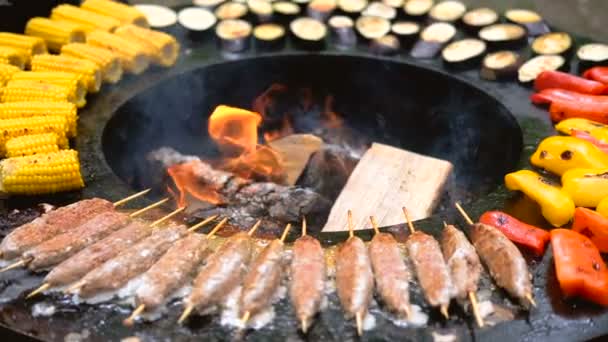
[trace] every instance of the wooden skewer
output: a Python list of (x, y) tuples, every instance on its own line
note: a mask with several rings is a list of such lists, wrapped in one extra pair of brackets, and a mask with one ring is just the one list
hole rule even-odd
[(169, 198), (165, 198), (161, 200), (145, 207), (134, 212), (129, 215), (131, 218), (138, 216), (147, 211), (157, 207), (169, 201)]
[(302, 236), (308, 235), (307, 234), (307, 224), (306, 219), (304, 216), (302, 219)]
[(134, 194), (122, 199), (117, 201), (113, 203), (114, 207), (117, 207), (122, 205), (132, 200), (140, 197), (146, 194), (152, 190), (149, 188)]
[(159, 219), (150, 224), (150, 227), (154, 227), (166, 221), (186, 209), (186, 207), (181, 207), (174, 210), (174, 211)]
[(0, 268), (0, 273), (2, 273), (13, 269), (22, 267), (27, 265), (32, 259), (31, 258), (29, 259), (22, 259), (11, 264), (1, 269)]
[(362, 336), (363, 332), (363, 321), (362, 323), (363, 318), (363, 314), (360, 310), (359, 312), (357, 312), (355, 316), (357, 333), (358, 336)]
[(414, 233), (415, 231), (415, 229), (411, 220), (409, 216), (409, 213), (406, 207), (402, 207), (402, 210), (406, 219), (410, 232), (410, 233)]
[(474, 223), (473, 221), (465, 211), (462, 207), (459, 202), (455, 202), (455, 206), (460, 213), (468, 224), (471, 225), (475, 224)]
[(250, 229), (247, 234), (250, 236), (252, 236), (261, 224), (262, 220), (258, 220)]
[[(193, 232), (209, 223), (210, 222), (216, 219), (219, 215), (214, 215), (210, 217), (209, 217), (189, 228), (188, 231), (189, 233)], [(216, 229), (217, 227), (218, 231), (226, 222), (229, 219), (225, 218), (213, 228), (212, 231)], [(211, 231), (207, 236), (211, 235), (212, 237)]]
[(304, 334), (306, 334), (308, 329), (308, 322), (306, 317), (303, 317), (300, 319), (301, 323), (301, 329)]
[(185, 309), (180, 316), (178, 320), (178, 324), (183, 324), (183, 322), (187, 319), (194, 309), (194, 306), (190, 304), (185, 308)]
[(441, 315), (442, 314), (445, 318), (447, 320), (449, 320), (448, 305), (442, 305), (440, 308)]
[(43, 283), (42, 285), (30, 293), (25, 297), (25, 299), (29, 299), (44, 291), (45, 291), (51, 287), (52, 286), (48, 283)]
[[(355, 236), (354, 234), (354, 230), (352, 214), (352, 210), (349, 209), (347, 212), (347, 218), (349, 233), (349, 239), (353, 238)], [(360, 311), (355, 314), (356, 326), (358, 336), (362, 336), (362, 318), (363, 312)]]
[(347, 213), (347, 218), (349, 233), (349, 239), (353, 237), (354, 237), (354, 231), (352, 219), (352, 211), (349, 209)]
[(471, 291), (468, 294), (472, 309), (475, 318), (477, 323), (478, 327), (481, 328), (484, 326), (484, 322), (482, 317), (479, 311), (479, 308), (477, 298), (475, 292)]
[(131, 314), (129, 317), (124, 320), (123, 321), (123, 325), (129, 327), (133, 325), (136, 318), (145, 310), (145, 306), (144, 304), (140, 304)]
[(525, 296), (525, 297), (533, 307), (536, 307), (537, 305), (531, 293), (527, 293)]
[(86, 282), (84, 280), (80, 280), (69, 287), (63, 292), (68, 293), (74, 293), (83, 286), (84, 286)]
[(250, 313), (249, 311), (246, 311), (241, 319), (241, 323), (244, 329), (246, 327), (251, 314)]
[(291, 228), (291, 224), (289, 222), (284, 229), (284, 231), (281, 236), (280, 239), (281, 242), (283, 243), (289, 232)]

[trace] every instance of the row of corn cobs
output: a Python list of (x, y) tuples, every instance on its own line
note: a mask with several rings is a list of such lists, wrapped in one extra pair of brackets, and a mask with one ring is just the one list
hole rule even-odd
[(77, 135), (77, 109), (86, 106), (86, 93), (99, 92), (102, 82), (117, 83), (124, 73), (141, 74), (151, 63), (166, 67), (174, 65), (179, 53), (179, 45), (175, 38), (165, 33), (149, 29), (145, 16), (133, 7), (110, 0), (84, 0), (80, 7), (65, 4), (53, 8), (50, 18), (35, 17), (29, 20), (23, 34), (0, 32), (0, 156), (7, 158), (0, 161), (0, 191), (9, 194), (43, 194), (84, 188), (77, 151), (69, 149), (69, 139)]

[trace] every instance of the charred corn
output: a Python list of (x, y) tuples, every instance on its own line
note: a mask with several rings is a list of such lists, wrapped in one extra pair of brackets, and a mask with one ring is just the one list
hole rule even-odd
[(26, 55), (24, 51), (16, 48), (4, 46), (0, 46), (0, 65), (7, 64), (15, 66), (21, 69), (25, 68), (25, 63), (27, 59)]
[(118, 26), (121, 24), (117, 19), (70, 5), (64, 4), (55, 7), (51, 13), (50, 19), (60, 21), (68, 21), (79, 25), (87, 32), (95, 30), (113, 31)]
[(18, 157), (39, 154), (55, 152), (68, 147), (68, 141), (64, 136), (60, 136), (55, 133), (44, 133), (40, 134), (34, 134), (21, 136), (9, 139), (5, 145), (6, 157)]
[(65, 117), (57, 116), (38, 116), (38, 117), (7, 119), (0, 120), (0, 140), (3, 148), (9, 139), (21, 136), (33, 134), (54, 133), (60, 136), (65, 136), (68, 130), (68, 126)]
[(134, 7), (121, 3), (109, 0), (86, 0), (81, 4), (81, 8), (104, 15), (118, 19), (122, 24), (134, 24), (143, 27), (148, 27), (148, 23), (145, 15)]
[(0, 64), (0, 87), (2, 87), (11, 79), (14, 74), (19, 72), (22, 70), (17, 67), (12, 65), (4, 64)]
[(107, 32), (99, 31), (95, 31), (87, 34), (87, 43), (99, 47), (107, 49), (115, 53), (118, 57), (120, 59), (123, 70), (134, 74), (138, 74), (144, 71), (149, 65), (149, 58), (144, 47), (139, 43), (133, 40), (127, 39)]
[(74, 73), (78, 75), (86, 85), (89, 92), (98, 92), (101, 86), (101, 74), (98, 66), (94, 63), (88, 60), (81, 59), (67, 56), (46, 54), (44, 55), (37, 55), (32, 60), (32, 71), (60, 71)]
[(57, 152), (21, 157), (8, 158), (0, 161), (1, 191), (11, 194), (26, 195), (43, 194), (74, 190), (84, 187), (84, 183), (81, 174), (78, 152), (74, 150), (62, 150)]
[(89, 60), (95, 63), (100, 69), (104, 81), (111, 83), (117, 83), (122, 77), (123, 71), (118, 56), (110, 50), (88, 44), (80, 43), (73, 43), (62, 46), (61, 54), (67, 56)]
[(22, 71), (17, 73), (13, 74), (10, 83), (21, 81), (32, 81), (42, 83), (48, 83), (67, 87), (70, 91), (70, 96), (73, 97), (78, 108), (83, 108), (86, 104), (86, 86), (78, 74), (58, 71)]
[(25, 35), (37, 37), (44, 39), (48, 49), (54, 52), (58, 52), (63, 45), (74, 42), (84, 42), (86, 39), (86, 35), (84, 29), (80, 26), (72, 22), (64, 21), (51, 20), (47, 18), (40, 17), (36, 17), (28, 20), (25, 30)]
[(0, 103), (0, 120), (37, 117), (36, 118), (47, 116), (55, 117), (59, 116), (65, 118), (68, 127), (67, 137), (74, 137), (77, 132), (77, 110), (75, 105), (67, 102), (39, 102), (22, 102)]
[(22, 51), (25, 58), (25, 64), (28, 64), (32, 56), (35, 55), (47, 53), (47, 48), (45, 43), (43, 39), (38, 37), (33, 37), (21, 34), (12, 33), (4, 32), (0, 32), (0, 46), (10, 47), (15, 48)]
[(54, 102), (68, 102), (76, 104), (76, 100), (73, 94), (73, 90), (68, 87), (49, 83), (45, 83), (34, 81), (9, 81), (2, 90), (2, 93), (0, 99), (1, 102), (24, 102), (31, 101)]
[(116, 35), (135, 41), (136, 41), (146, 48), (146, 50), (154, 63), (166, 67), (173, 65), (176, 61), (179, 54), (179, 45), (176, 39), (172, 36), (163, 32), (152, 30), (129, 24), (118, 27), (115, 31)]

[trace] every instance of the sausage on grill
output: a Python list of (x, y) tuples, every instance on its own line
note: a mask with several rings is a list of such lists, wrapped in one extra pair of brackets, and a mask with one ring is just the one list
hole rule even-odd
[(337, 292), (342, 306), (345, 311), (348, 318), (359, 315), (361, 318), (365, 317), (370, 302), (372, 298), (374, 282), (371, 263), (365, 243), (358, 237), (352, 236), (340, 246), (337, 254), (336, 265), (336, 280)]
[(441, 245), (447, 265), (450, 271), (451, 278), (455, 297), (462, 299), (466, 299), (469, 293), (476, 293), (481, 272), (481, 264), (475, 248), (468, 240), (464, 233), (452, 225), (447, 225), (443, 231)]
[(293, 247), (293, 256), (291, 266), (291, 271), (290, 296), (296, 312), (296, 316), (300, 321), (302, 325), (302, 331), (306, 332), (309, 324), (319, 310), (324, 294), (326, 275), (324, 251), (318, 240), (308, 235), (304, 235), (295, 241)]

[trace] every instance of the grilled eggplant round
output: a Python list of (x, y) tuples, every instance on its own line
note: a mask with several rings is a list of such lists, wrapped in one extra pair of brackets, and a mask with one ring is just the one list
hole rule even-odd
[(337, 6), (341, 13), (342, 14), (355, 18), (359, 16), (364, 9), (368, 6), (368, 0), (338, 0)]
[(249, 48), (252, 28), (248, 22), (238, 19), (229, 19), (218, 22), (215, 31), (219, 41), (220, 47), (223, 51), (232, 53), (244, 51)]
[(299, 48), (307, 50), (322, 50), (325, 46), (325, 39), (327, 35), (327, 28), (325, 24), (318, 20), (306, 17), (300, 17), (290, 23), (290, 30), (293, 36), (294, 44)]
[(452, 24), (441, 22), (430, 25), (423, 30), (418, 41), (414, 45), (410, 53), (412, 57), (420, 59), (431, 58), (435, 57), (443, 47), (447, 43), (452, 40), (456, 33), (456, 29)]
[(170, 8), (164, 6), (148, 4), (142, 4), (138, 5), (134, 5), (135, 8), (144, 14), (151, 28), (163, 28), (168, 27), (174, 25), (177, 21), (177, 15), (175, 11)]
[(462, 2), (458, 1), (451, 0), (447, 0), (439, 3), (432, 7), (429, 13), (429, 17), (434, 21), (445, 22), (456, 22), (463, 16), (466, 11), (466, 6)]
[(492, 24), (494, 25), (487, 26), (481, 29), (478, 34), (479, 38), (488, 43), (488, 46), (494, 49), (508, 49), (520, 47), (526, 43), (526, 32), (524, 28), (518, 25), (512, 24)]
[(519, 69), (522, 64), (523, 60), (520, 55), (513, 51), (503, 50), (504, 51), (499, 51), (486, 55), (482, 62), (482, 67), (479, 75), (484, 79), (493, 81), (498, 80), (511, 80), (515, 79)]
[(402, 8), (404, 4), (404, 0), (382, 0), (382, 4), (383, 3), (388, 6), (398, 9)]
[(411, 21), (397, 21), (392, 24), (391, 29), (392, 33), (399, 38), (402, 48), (408, 48), (415, 43), (419, 35), (420, 31), (420, 26), (418, 23)]
[(447, 66), (461, 68), (466, 68), (477, 67), (486, 51), (486, 43), (481, 40), (473, 38), (467, 38), (449, 43), (442, 51), (442, 57), (444, 62)]
[(227, 0), (193, 0), (193, 4), (196, 6), (205, 8), (213, 10), (214, 9), (221, 4)]
[(380, 17), (372, 16), (362, 16), (357, 19), (355, 24), (357, 32), (363, 39), (367, 41), (385, 36), (391, 29), (391, 25), (389, 20)]
[(465, 13), (462, 18), (462, 21), (466, 29), (471, 33), (476, 33), (482, 28), (494, 24), (498, 21), (498, 14), (493, 10), (489, 8), (476, 8)]
[(542, 35), (535, 38), (531, 45), (533, 52), (540, 55), (567, 55), (571, 51), (572, 45), (572, 39), (568, 33), (562, 32), (554, 32)]
[(521, 25), (526, 28), (528, 35), (533, 37), (545, 34), (550, 32), (550, 29), (546, 23), (540, 15), (536, 12), (530, 10), (524, 9), (510, 9), (505, 12), (504, 15), (507, 20), (513, 23)]
[(593, 43), (591, 44), (586, 44), (580, 47), (577, 52), (577, 56), (579, 60), (579, 68), (584, 70), (591, 67), (595, 66), (599, 66), (608, 65), (608, 44)]
[(336, 15), (338, 16), (333, 16), (329, 19), (328, 24), (330, 28), (332, 41), (335, 46), (342, 49), (353, 47), (357, 44), (357, 38), (356, 33), (354, 27), (354, 21), (350, 17), (341, 15)]
[(286, 1), (279, 1), (272, 3), (274, 13), (274, 17), (277, 22), (287, 25), (300, 14), (300, 7), (296, 4), (292, 2)]
[(227, 2), (219, 6), (215, 9), (214, 13), (218, 20), (236, 19), (240, 19), (245, 17), (248, 13), (248, 8), (245, 4), (237, 2), (231, 1), (232, 2)]
[(427, 15), (434, 4), (434, 0), (410, 0), (405, 2), (403, 9), (407, 16), (413, 19), (422, 19)]
[(367, 16), (374, 16), (383, 18), (388, 20), (392, 20), (396, 18), (397, 14), (396, 9), (385, 4), (381, 2), (372, 2), (363, 10), (362, 15)]
[(207, 9), (195, 7), (189, 7), (181, 10), (178, 14), (178, 23), (187, 29), (189, 37), (194, 40), (203, 40), (212, 37), (213, 33), (212, 27), (216, 24), (217, 20), (215, 16)]
[(380, 38), (376, 38), (371, 41), (369, 49), (373, 54), (382, 55), (394, 55), (398, 53), (400, 49), (400, 42), (396, 35), (388, 34)]
[(285, 45), (285, 40), (286, 35), (285, 28), (278, 24), (270, 23), (266, 23), (256, 26), (253, 30), (253, 34), (256, 50), (261, 51), (274, 51), (282, 49)]
[(261, 23), (270, 22), (273, 18), (273, 12), (274, 12), (272, 4), (269, 0), (247, 0), (247, 6), (250, 12), (253, 16), (256, 22)]
[(312, 0), (307, 7), (307, 14), (312, 18), (323, 22), (327, 20), (335, 10), (337, 8), (337, 4), (336, 0)]
[(526, 62), (519, 68), (518, 75), (518, 80), (523, 83), (533, 82), (539, 74), (544, 71), (552, 71), (560, 69), (565, 66), (565, 58), (559, 55), (540, 55), (535, 57), (534, 57)]

